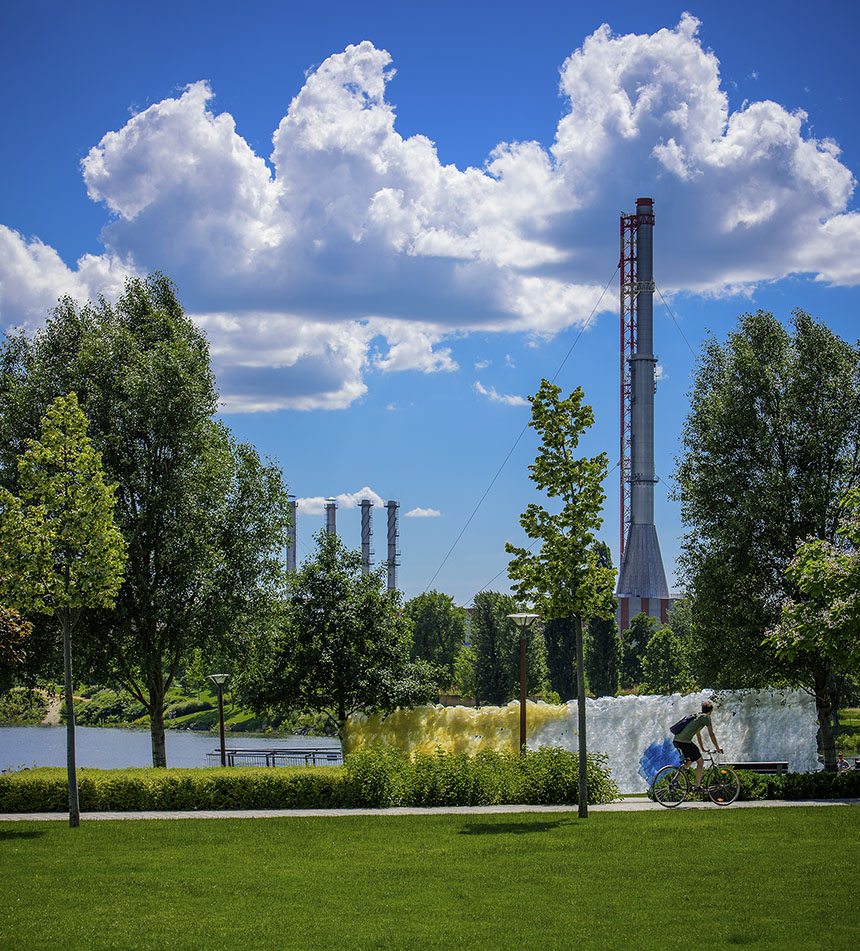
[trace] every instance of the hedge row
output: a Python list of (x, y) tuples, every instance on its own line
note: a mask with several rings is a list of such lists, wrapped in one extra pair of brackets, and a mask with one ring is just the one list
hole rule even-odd
[[(136, 769), (114, 770), (80, 769), (78, 773), (81, 811), (280, 809), (502, 804), (507, 803), (563, 804), (577, 802), (578, 762), (576, 755), (559, 749), (544, 749), (520, 755), (484, 751), (473, 757), (439, 751), (432, 755), (417, 755), (412, 759), (400, 751), (370, 748), (348, 755), (344, 767), (286, 768), (235, 767), (200, 769)], [(0, 812), (51, 812), (67, 810), (68, 798), (65, 769), (42, 768), (0, 775)], [(619, 794), (600, 755), (588, 759), (589, 802), (609, 802)]]
[(790, 773), (778, 776), (767, 776), (740, 769), (737, 773), (741, 781), (740, 800), (766, 800), (771, 799), (788, 800), (860, 798), (860, 770), (851, 770), (838, 773), (834, 772)]

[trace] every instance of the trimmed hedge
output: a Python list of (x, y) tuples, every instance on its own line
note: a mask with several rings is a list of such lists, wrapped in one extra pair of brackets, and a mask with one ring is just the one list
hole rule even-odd
[[(286, 768), (229, 767), (204, 769), (132, 769), (114, 770), (78, 769), (80, 809), (86, 812), (113, 811), (256, 809), (299, 808), (336, 808), (350, 805), (347, 778), (342, 767)], [(68, 808), (67, 776), (65, 768), (41, 768), (0, 775), (0, 812), (62, 812)]]
[(860, 798), (860, 770), (850, 770), (839, 773), (819, 771), (808, 773), (789, 773), (779, 776), (760, 775), (750, 771), (740, 770), (736, 772), (741, 781), (740, 799), (749, 801), (774, 799), (785, 800)]
[[(860, 798), (860, 770), (850, 770), (839, 773), (819, 771), (810, 773), (789, 773), (782, 775), (765, 775), (746, 770), (737, 770), (736, 774), (740, 780), (741, 787), (738, 801), (785, 800), (789, 801), (804, 800), (851, 799)], [(649, 798), (654, 799), (653, 795), (649, 789)]]
[[(443, 752), (411, 758), (396, 749), (363, 749), (347, 756), (344, 767), (283, 768), (237, 767), (198, 769), (137, 769), (111, 770), (79, 769), (78, 774), (81, 811), (280, 809), (502, 804), (509, 803), (565, 804), (577, 802), (578, 762), (576, 755), (559, 749), (530, 750), (524, 755), (486, 751), (473, 756)], [(41, 768), (0, 775), (0, 812), (62, 812), (68, 808), (66, 773), (64, 768)], [(600, 755), (588, 761), (589, 802), (610, 802), (618, 792)]]

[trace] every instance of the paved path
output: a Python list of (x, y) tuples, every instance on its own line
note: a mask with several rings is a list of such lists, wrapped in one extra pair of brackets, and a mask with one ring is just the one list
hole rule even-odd
[[(521, 813), (578, 813), (577, 805), (555, 805), (547, 806), (518, 804), (465, 807), (400, 807), (376, 809), (245, 810), (105, 812), (81, 813), (81, 821), (100, 820), (268, 818), (373, 816), (506, 814)], [(815, 806), (831, 806), (860, 805), (860, 798), (831, 800), (785, 801), (777, 800), (739, 802), (726, 806), (717, 806), (708, 802), (690, 802), (682, 804), (678, 809), (734, 809)], [(588, 813), (627, 811), (660, 811), (665, 808), (644, 797), (618, 799), (613, 803), (588, 806)], [(0, 814), (0, 821), (68, 821), (68, 813)]]

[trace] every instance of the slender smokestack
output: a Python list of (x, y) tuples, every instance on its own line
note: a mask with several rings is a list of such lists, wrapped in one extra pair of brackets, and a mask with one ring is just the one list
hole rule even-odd
[(397, 587), (397, 572), (399, 552), (397, 546), (397, 541), (399, 536), (398, 525), (398, 514), (399, 502), (389, 500), (386, 504), (387, 510), (387, 545), (388, 553), (387, 557), (388, 573), (388, 590), (393, 592)]
[[(625, 599), (639, 599), (638, 609), (657, 617), (664, 615), (669, 594), (654, 521), (654, 488), (656, 481), (654, 458), (654, 403), (656, 358), (653, 343), (653, 229), (654, 225), (653, 200), (641, 197), (638, 201), (634, 225), (636, 230), (635, 321), (636, 336), (635, 347), (630, 359), (630, 525), (619, 575), (617, 595)], [(622, 619), (625, 612), (622, 604)]]
[(326, 514), (326, 531), (336, 536), (336, 519), (337, 503), (334, 498), (329, 498), (326, 502), (325, 510)]
[(368, 499), (362, 499), (360, 503), (361, 509), (361, 535), (362, 557), (362, 574), (368, 574), (371, 569), (371, 557), (373, 553), (371, 546), (372, 528), (372, 501)]

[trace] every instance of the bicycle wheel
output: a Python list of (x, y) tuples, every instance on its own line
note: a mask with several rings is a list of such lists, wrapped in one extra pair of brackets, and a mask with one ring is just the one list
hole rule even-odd
[(708, 795), (712, 802), (719, 805), (728, 805), (736, 800), (740, 791), (740, 781), (736, 773), (731, 767), (720, 765), (714, 765), (708, 771), (704, 784), (707, 790)]
[(689, 789), (689, 778), (686, 771), (678, 766), (665, 766), (658, 771), (652, 784), (652, 792), (656, 801), (662, 805), (669, 808), (677, 806), (686, 799)]

